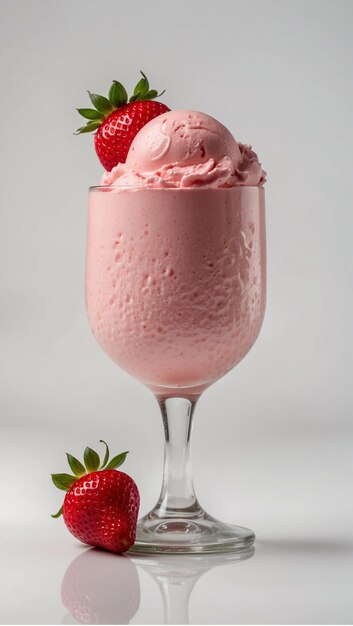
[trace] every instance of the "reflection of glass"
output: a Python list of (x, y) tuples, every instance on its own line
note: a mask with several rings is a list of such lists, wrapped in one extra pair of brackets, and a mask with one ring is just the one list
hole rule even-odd
[(86, 298), (89, 321), (96, 339), (108, 355), (120, 366), (151, 389), (158, 400), (162, 414), (166, 441), (164, 475), (161, 495), (155, 508), (138, 523), (137, 541), (131, 550), (138, 552), (227, 552), (247, 547), (255, 541), (253, 532), (245, 528), (224, 524), (206, 514), (197, 501), (193, 486), (190, 458), (190, 435), (195, 404), (203, 391), (237, 364), (252, 347), (261, 328), (265, 305), (265, 235), (264, 190), (256, 187), (221, 189), (154, 189), (97, 187), (90, 190), (86, 274)]
[(209, 555), (175, 556), (161, 555), (157, 557), (150, 557), (134, 556), (133, 561), (140, 567), (147, 571), (156, 581), (162, 594), (164, 609), (164, 624), (189, 624), (188, 606), (191, 593), (198, 579), (205, 573), (215, 567), (230, 564), (251, 558), (255, 549), (251, 547), (240, 552), (221, 555)]
[(78, 623), (91, 624), (129, 624), (139, 608), (140, 598), (140, 587), (137, 569), (130, 559), (126, 556), (112, 554), (94, 549), (89, 549), (73, 560), (67, 569), (62, 582), (61, 590), (62, 602)]

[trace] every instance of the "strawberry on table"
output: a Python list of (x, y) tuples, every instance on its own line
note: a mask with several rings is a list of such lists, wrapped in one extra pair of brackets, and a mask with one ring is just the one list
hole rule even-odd
[(52, 474), (52, 480), (55, 486), (62, 490), (67, 491), (63, 505), (56, 515), (51, 516), (57, 518), (62, 514), (68, 530), (78, 539), (84, 543), (103, 548), (113, 552), (124, 552), (132, 546), (136, 537), (136, 529), (140, 498), (137, 486), (131, 477), (117, 469), (124, 461), (128, 452), (124, 452), (116, 456), (109, 462), (109, 449), (107, 444), (101, 440), (106, 446), (105, 456), (101, 465), (99, 455), (87, 446), (84, 452), (84, 466), (78, 459), (67, 453), (68, 462), (74, 475), (66, 474)]
[(158, 94), (156, 90), (150, 88), (147, 77), (141, 71), (142, 77), (137, 84), (129, 101), (127, 92), (121, 83), (114, 80), (108, 94), (108, 98), (88, 92), (91, 102), (95, 108), (80, 108), (76, 110), (89, 122), (77, 130), (76, 134), (98, 131), (95, 134), (95, 147), (97, 155), (103, 166), (107, 171), (111, 171), (118, 163), (124, 163), (131, 144), (135, 136), (143, 126), (156, 117), (170, 110), (166, 105), (153, 99), (162, 95), (164, 91)]

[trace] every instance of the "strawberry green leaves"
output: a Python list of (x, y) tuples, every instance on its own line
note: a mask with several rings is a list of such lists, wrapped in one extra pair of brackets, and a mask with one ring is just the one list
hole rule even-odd
[(113, 106), (109, 100), (103, 96), (97, 95), (99, 94), (94, 94), (88, 91), (89, 97), (93, 105), (97, 110), (99, 113), (104, 114), (108, 114), (112, 112), (113, 108)]
[(77, 110), (80, 115), (89, 120), (86, 125), (77, 129), (75, 134), (79, 134), (93, 132), (98, 129), (101, 124), (106, 118), (116, 107), (106, 98), (97, 94), (93, 94), (88, 91), (89, 97), (95, 109), (87, 108), (78, 108)]
[(87, 125), (78, 129), (77, 130), (74, 134), (78, 135), (79, 134), (90, 132), (92, 132), (98, 129), (100, 125), (100, 123), (98, 122), (92, 122), (94, 121), (87, 123)]
[(84, 462), (88, 472), (94, 472), (98, 469), (100, 464), (100, 460), (99, 456), (94, 450), (89, 447), (86, 447), (84, 453)]
[(52, 514), (51, 517), (54, 518), (58, 518), (62, 515), (63, 511), (63, 505), (62, 505), (59, 510), (56, 514)]
[(97, 110), (88, 108), (80, 108), (76, 110), (78, 111), (80, 115), (89, 120), (98, 120), (102, 121), (103, 117), (102, 113)]
[(105, 468), (106, 469), (115, 469), (121, 465), (125, 460), (128, 453), (128, 451), (126, 451), (114, 457), (110, 460), (109, 464), (107, 464), (109, 459), (109, 450), (108, 446), (105, 441), (101, 440), (100, 441), (100, 442), (105, 444), (106, 447), (106, 451), (104, 459), (100, 468), (101, 469)]
[[(97, 452), (90, 447), (86, 447), (84, 451), (84, 465), (75, 457), (67, 452), (66, 454), (68, 463), (73, 474), (73, 475), (65, 473), (52, 474), (51, 476), (53, 484), (60, 490), (68, 492), (74, 484), (84, 476), (93, 472), (99, 471), (112, 470), (118, 468), (125, 461), (128, 451), (119, 454), (112, 458), (108, 464), (110, 454), (108, 445), (105, 441), (101, 440), (99, 441), (104, 444), (106, 449), (102, 464), (100, 466), (100, 458)], [(55, 515), (52, 515), (53, 518), (59, 518), (63, 511), (63, 506)]]
[(92, 132), (98, 129), (104, 119), (104, 114), (98, 110), (87, 108), (79, 108), (77, 110), (80, 115), (89, 120), (86, 125), (78, 129), (75, 134), (79, 134), (83, 133)]
[(62, 474), (53, 474), (51, 475), (54, 485), (58, 488), (65, 491), (68, 491), (76, 481), (78, 477), (64, 473), (60, 473)]
[(146, 95), (145, 99), (151, 100), (155, 98), (160, 95), (162, 95), (165, 91), (165, 90), (159, 94), (158, 93), (156, 90), (149, 90)]
[(128, 451), (126, 451), (114, 457), (109, 463), (106, 467), (105, 469), (115, 469), (121, 465), (125, 460), (128, 453)]
[(142, 78), (139, 80), (129, 101), (133, 102), (137, 100), (143, 100), (147, 94), (149, 90), (149, 83), (147, 78), (144, 73), (141, 71), (139, 72), (142, 74)]
[(109, 95), (108, 96), (110, 101), (114, 108), (118, 108), (126, 104), (128, 99), (128, 95), (125, 89), (121, 83), (115, 80), (114, 80), (111, 87), (109, 91)]
[(80, 115), (88, 120), (86, 126), (80, 127), (75, 134), (81, 134), (96, 131), (112, 112), (130, 103), (146, 100), (152, 100), (163, 94), (165, 90), (159, 93), (154, 89), (150, 89), (149, 82), (145, 74), (140, 70), (142, 77), (136, 85), (132, 96), (128, 100), (128, 95), (126, 90), (122, 84), (118, 81), (114, 79), (109, 91), (108, 98), (88, 91), (88, 95), (95, 109), (87, 108), (78, 108), (77, 110)]
[(132, 96), (130, 97), (129, 102), (134, 102), (140, 100), (151, 100), (165, 93), (165, 90), (158, 94), (157, 90), (149, 90), (149, 83), (147, 78), (145, 74), (140, 70), (142, 77), (137, 84), (135, 88)]
[(70, 467), (75, 476), (80, 477), (86, 474), (86, 470), (85, 468), (80, 461), (73, 456), (68, 453), (66, 453), (67, 459)]
[[(51, 477), (53, 482), (56, 487), (64, 491), (68, 491), (74, 485), (78, 477), (67, 474), (62, 474), (52, 474)], [(63, 504), (56, 514), (52, 514), (51, 517), (58, 518), (62, 515), (63, 511)]]

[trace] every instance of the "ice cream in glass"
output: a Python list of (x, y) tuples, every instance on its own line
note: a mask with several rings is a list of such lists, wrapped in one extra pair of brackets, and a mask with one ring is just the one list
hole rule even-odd
[(132, 142), (125, 161), (104, 174), (101, 185), (90, 189), (87, 243), (86, 279), (86, 299), (89, 322), (97, 342), (116, 364), (146, 386), (155, 394), (161, 410), (165, 435), (165, 460), (162, 490), (156, 506), (138, 522), (136, 543), (131, 550), (137, 552), (224, 552), (242, 550), (254, 542), (254, 533), (246, 528), (220, 522), (206, 513), (198, 503), (193, 487), (190, 459), (190, 435), (195, 405), (202, 392), (232, 369), (247, 353), (255, 342), (263, 321), (266, 295), (264, 173), (256, 155), (249, 145), (240, 144), (223, 125), (207, 114), (185, 109), (161, 113), (141, 128)]

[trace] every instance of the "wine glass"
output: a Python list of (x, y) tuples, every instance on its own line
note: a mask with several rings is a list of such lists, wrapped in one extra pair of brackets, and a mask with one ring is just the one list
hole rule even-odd
[(95, 338), (106, 353), (122, 368), (149, 388), (154, 394), (160, 406), (165, 434), (165, 452), (162, 490), (156, 506), (138, 522), (136, 542), (130, 551), (142, 553), (217, 553), (241, 550), (253, 544), (255, 537), (251, 530), (221, 522), (207, 514), (198, 503), (193, 486), (190, 457), (190, 439), (194, 410), (201, 393), (235, 366), (247, 353), (255, 342), (263, 321), (266, 293), (265, 206), (263, 187), (163, 189), (101, 186), (90, 188), (86, 264), (86, 300), (89, 322)]

